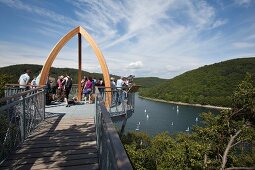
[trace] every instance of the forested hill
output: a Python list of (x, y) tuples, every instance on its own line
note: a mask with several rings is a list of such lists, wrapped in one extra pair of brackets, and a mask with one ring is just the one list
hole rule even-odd
[[(35, 76), (38, 76), (42, 68), (42, 65), (25, 64), (22, 64), (18, 65), (13, 65), (5, 67), (0, 68), (0, 75), (6, 74), (11, 77), (10, 81), (7, 82), (9, 83), (13, 83), (17, 84), (18, 82), (19, 76), (23, 73), (25, 69), (29, 69), (33, 72), (31, 73)], [(69, 68), (59, 68), (51, 67), (50, 72), (50, 76), (56, 78), (61, 75), (63, 75), (67, 74), (71, 77), (72, 77), (74, 83), (77, 83), (77, 79), (78, 71), (77, 69)], [(102, 78), (102, 74), (98, 73), (91, 73), (83, 71), (82, 70), (82, 75), (90, 76), (98, 78)]]
[[(12, 83), (17, 84), (18, 82), (19, 76), (23, 73), (25, 69), (31, 69), (33, 75), (38, 76), (42, 68), (42, 65), (22, 64), (18, 65), (13, 65), (5, 67), (0, 68), (0, 78), (5, 74), (9, 76), (7, 77), (5, 76), (6, 81), (8, 81), (8, 83)], [(77, 84), (77, 79), (78, 71), (77, 69), (67, 68), (58, 68), (52, 67), (50, 70), (50, 76), (56, 78), (60, 75), (65, 75), (66, 73), (73, 78), (73, 82)], [(137, 85), (141, 85), (143, 87), (150, 87), (152, 86), (160, 83), (166, 81), (166, 79), (162, 79), (155, 77), (142, 77), (140, 78), (135, 78), (134, 81)], [(96, 77), (97, 79), (103, 77), (103, 75), (99, 73), (91, 73), (83, 71), (81, 75)], [(115, 78), (116, 81), (118, 77), (119, 79), (119, 76), (113, 75), (110, 76)]]
[(134, 80), (135, 84), (143, 86), (141, 87), (143, 88), (147, 88), (152, 87), (159, 84), (167, 81), (167, 79), (163, 79), (156, 77), (137, 77), (139, 78), (134, 78)]
[(247, 71), (251, 74), (254, 81), (255, 81), (255, 58), (241, 58), (239, 59), (235, 59), (213, 64), (211, 65), (207, 65), (191, 71), (189, 71), (165, 82), (153, 87), (141, 90), (140, 95), (147, 97), (166, 100), (169, 101), (183, 102), (187, 103), (208, 104), (218, 106), (230, 106), (231, 100), (231, 96), (233, 92), (236, 87), (244, 78)]

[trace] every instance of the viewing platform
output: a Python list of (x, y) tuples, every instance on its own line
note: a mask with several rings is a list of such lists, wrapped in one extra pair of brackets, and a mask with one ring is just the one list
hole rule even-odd
[(94, 117), (95, 117), (95, 104), (86, 104), (82, 103), (79, 105), (72, 105), (71, 107), (67, 107), (62, 103), (57, 103), (45, 107), (45, 111), (46, 117), (45, 121), (40, 124), (33, 134), (28, 137), (23, 144), (19, 147), (17, 151), (8, 158), (1, 167), (4, 169), (99, 169), (99, 163), (96, 142), (96, 133)]
[[(1, 100), (0, 115), (7, 123), (3, 125), (5, 130), (1, 134), (1, 152), (0, 169), (132, 169), (132, 166), (128, 158), (111, 118), (119, 115), (125, 119), (134, 111), (134, 92), (128, 91), (125, 98), (122, 98), (121, 102), (112, 100), (111, 108), (106, 108), (104, 99), (96, 89), (95, 97), (95, 101), (91, 104), (84, 101), (76, 102), (68, 108), (65, 103), (57, 102), (53, 102), (49, 105), (45, 105), (46, 101), (45, 89), (42, 87), (36, 88), (26, 91), (18, 91), (13, 85), (6, 88), (6, 97)], [(123, 133), (125, 126), (124, 122), (120, 133)], [(115, 94), (110, 90), (105, 90), (105, 93), (110, 93)], [(75, 87), (73, 92), (76, 92)]]

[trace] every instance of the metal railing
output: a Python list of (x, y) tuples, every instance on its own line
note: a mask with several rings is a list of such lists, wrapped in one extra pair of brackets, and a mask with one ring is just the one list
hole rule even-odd
[(106, 102), (106, 93), (111, 93), (112, 98), (110, 99), (112, 100), (107, 102), (112, 104), (110, 106), (108, 109), (108, 110), (110, 114), (110, 117), (114, 117), (118, 116), (125, 115), (134, 111), (135, 99), (135, 93), (131, 93), (125, 88), (120, 89), (116, 88), (110, 88), (104, 87), (106, 88), (101, 88), (103, 89), (100, 93), (104, 102)]
[[(103, 101), (106, 102), (106, 93), (110, 93), (112, 97), (111, 96), (111, 101), (108, 101), (108, 103), (112, 103), (111, 104), (109, 108), (107, 108), (110, 114), (110, 117), (114, 117), (123, 115), (127, 115), (126, 114), (134, 111), (135, 97), (135, 93), (130, 93), (127, 88), (123, 88), (121, 89), (108, 87), (100, 86), (95, 86), (95, 90), (94, 89), (90, 95), (94, 92), (93, 91), (96, 91), (100, 94)], [(71, 88), (69, 100), (70, 99), (73, 97), (77, 96), (78, 92), (78, 86), (79, 85), (75, 84)], [(84, 97), (84, 93), (82, 97), (83, 99)]]
[[(0, 151), (0, 165), (4, 161), (11, 151), (15, 150), (28, 136), (37, 126), (41, 121), (45, 119), (45, 92), (44, 87), (40, 87), (34, 88), (30, 90), (25, 91), (21, 90), (19, 92), (18, 87), (12, 86), (13, 87), (7, 86), (6, 91), (7, 97), (0, 99), (0, 121), (1, 119), (0, 126), (0, 146), (1, 144)], [(20, 93), (10, 96), (14, 91), (18, 92)]]
[[(12, 96), (19, 94), (21, 94), (23, 92), (28, 92), (33, 93), (35, 91), (31, 91), (29, 90), (39, 88), (42, 87), (46, 87), (44, 86), (37, 86), (25, 85), (23, 86), (27, 88), (20, 88), (20, 85), (18, 84), (6, 84), (5, 87), (5, 97)], [(28, 93), (26, 94), (30, 95)]]
[(104, 100), (100, 93), (96, 89), (96, 128), (97, 140), (97, 144), (99, 155), (99, 161), (100, 169), (114, 170), (117, 169), (124, 170), (133, 169), (129, 159), (124, 148), (123, 144), (122, 144), (118, 134), (113, 123), (111, 119), (110, 114), (106, 107), (105, 108)]

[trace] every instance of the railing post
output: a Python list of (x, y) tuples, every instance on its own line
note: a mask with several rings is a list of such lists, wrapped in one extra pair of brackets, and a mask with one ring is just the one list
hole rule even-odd
[(43, 120), (45, 120), (45, 111), (46, 97), (46, 93), (44, 87), (43, 90)]
[(24, 141), (26, 136), (25, 137), (26, 133), (26, 129), (25, 131), (26, 127), (26, 122), (25, 107), (25, 96), (21, 96), (22, 104), (21, 114), (20, 116), (21, 120), (20, 118), (21, 122), (20, 126), (21, 136), (21, 140)]

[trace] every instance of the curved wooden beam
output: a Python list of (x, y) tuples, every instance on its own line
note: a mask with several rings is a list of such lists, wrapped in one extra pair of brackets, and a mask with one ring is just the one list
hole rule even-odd
[[(111, 87), (110, 84), (110, 77), (108, 68), (102, 53), (100, 49), (98, 47), (96, 43), (93, 39), (82, 27), (78, 26), (78, 27), (72, 30), (63, 37), (62, 38), (55, 46), (52, 50), (45, 62), (41, 71), (40, 75), (41, 77), (40, 78), (39, 85), (45, 85), (46, 83), (47, 78), (49, 74), (50, 69), (56, 57), (65, 44), (73, 37), (77, 34), (80, 33), (88, 42), (92, 48), (97, 57), (98, 60), (102, 71), (105, 84), (105, 87)], [(107, 107), (110, 105), (111, 98), (111, 94), (107, 92), (106, 97), (106, 103), (105, 103)]]

